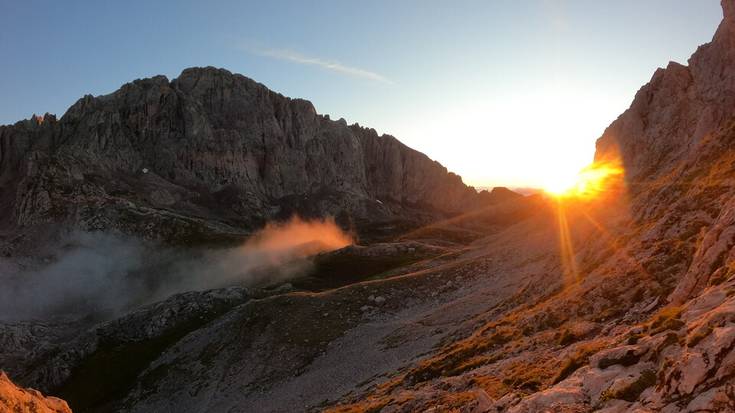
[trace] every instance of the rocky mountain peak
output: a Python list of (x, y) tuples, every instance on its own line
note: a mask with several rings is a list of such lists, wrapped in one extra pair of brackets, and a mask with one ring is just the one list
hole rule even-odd
[(633, 189), (672, 171), (696, 151), (701, 142), (714, 132), (735, 113), (735, 60), (735, 0), (722, 0), (724, 19), (711, 42), (700, 47), (688, 61), (688, 66), (673, 62), (655, 72), (650, 82), (639, 90), (629, 109), (611, 124), (597, 143), (596, 159), (620, 157), (626, 170), (626, 176)]
[(735, 24), (735, 1), (731, 0), (721, 0), (721, 6), (722, 4), (724, 18), (723, 21), (723, 25), (731, 26)]
[[(35, 117), (31, 124), (3, 127), (0, 131), (0, 184), (6, 183), (0, 204), (6, 223), (0, 226), (28, 226), (70, 220), (81, 229), (115, 229), (147, 237), (168, 239), (171, 235), (142, 229), (153, 227), (182, 229), (181, 223), (174, 225), (168, 221), (184, 219), (199, 232), (213, 216), (233, 227), (248, 231), (270, 220), (297, 214), (307, 217), (337, 216), (343, 225), (353, 227), (368, 223), (409, 220), (415, 224), (450, 214), (457, 214), (481, 206), (485, 199), (438, 163), (387, 135), (380, 136), (373, 130), (319, 115), (310, 101), (288, 98), (245, 76), (212, 67), (186, 69), (174, 80), (159, 76), (132, 81), (109, 95), (81, 97), (58, 122), (49, 115), (47, 122)], [(136, 223), (132, 228), (125, 216), (143, 207), (157, 212), (143, 215), (158, 223)]]
[(180, 75), (174, 81), (176, 87), (185, 92), (196, 95), (201, 95), (216, 89), (238, 89), (241, 91), (249, 91), (254, 92), (258, 90), (265, 93), (265, 87), (251, 79), (241, 75), (234, 74), (227, 70), (222, 68), (210, 67), (195, 67), (184, 69)]

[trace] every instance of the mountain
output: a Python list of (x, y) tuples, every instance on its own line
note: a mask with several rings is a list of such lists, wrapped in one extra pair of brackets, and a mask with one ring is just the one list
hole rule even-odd
[(637, 93), (631, 107), (608, 128), (597, 143), (597, 158), (621, 155), (626, 168), (626, 176), (634, 191), (638, 192), (656, 179), (670, 172), (688, 158), (692, 158), (702, 151), (711, 135), (730, 121), (735, 114), (735, 97), (732, 92), (735, 88), (735, 74), (731, 69), (735, 61), (735, 5), (730, 2), (723, 0), (724, 19), (717, 30), (711, 43), (702, 46), (690, 57), (688, 66), (672, 62), (664, 69), (658, 69), (649, 83)]
[[(611, 125), (597, 142), (597, 159), (621, 156), (625, 167), (633, 217), (639, 225), (650, 226), (646, 238), (668, 243), (673, 252), (683, 246), (682, 259), (672, 271), (670, 283), (676, 287), (669, 300), (680, 303), (701, 293), (715, 270), (723, 271), (727, 251), (734, 241), (726, 229), (732, 224), (729, 217), (733, 178), (732, 159), (733, 132), (735, 127), (735, 2), (723, 0), (724, 17), (711, 43), (702, 46), (692, 55), (687, 66), (672, 62), (664, 69), (657, 70), (650, 82), (638, 92), (630, 108)], [(677, 233), (681, 239), (673, 239)]]
[[(700, 47), (686, 65), (672, 63), (656, 72), (631, 105), (598, 139), (596, 161), (620, 164), (626, 173), (595, 198), (554, 200), (540, 196), (518, 197), (503, 190), (476, 195), (457, 183), (457, 199), (430, 187), (456, 181), (451, 175), (416, 173), (416, 185), (394, 179), (394, 169), (369, 167), (395, 151), (386, 137), (364, 138), (365, 130), (316, 117), (321, 128), (334, 127), (355, 135), (364, 170), (365, 190), (356, 198), (366, 205), (377, 196), (385, 206), (366, 215), (350, 201), (321, 197), (319, 205), (342, 205), (356, 218), (386, 222), (409, 211), (423, 211), (431, 221), (418, 227), (393, 229), (401, 234), (381, 242), (367, 242), (312, 256), (312, 273), (274, 287), (235, 287), (181, 293), (104, 322), (28, 320), (2, 324), (0, 361), (18, 382), (64, 398), (77, 411), (151, 411), (510, 412), (735, 412), (735, 63), (735, 0), (723, 0), (724, 18), (711, 43)], [(150, 214), (170, 214), (181, 220), (215, 220), (189, 212), (195, 201), (156, 209), (140, 185), (149, 179), (193, 191), (189, 179), (211, 183), (182, 157), (169, 165), (163, 153), (129, 167), (129, 192), (107, 192), (108, 181), (82, 175), (80, 181), (122, 205), (145, 205)], [(88, 131), (79, 136), (119, 136), (104, 129), (114, 122), (90, 117), (82, 128), (72, 121), (85, 104), (83, 100), (59, 121), (26, 122), (4, 130), (33, 135), (47, 153), (83, 159), (102, 150), (63, 149), (51, 136), (71, 136), (70, 126), (86, 131), (103, 124), (96, 135)], [(150, 80), (154, 102), (162, 102), (156, 91), (172, 89), (170, 100), (199, 96), (194, 110), (207, 120), (184, 122), (187, 135), (211, 127), (205, 136), (220, 136), (217, 128), (244, 106), (217, 105), (222, 96), (194, 91), (185, 74), (175, 81)], [(22, 161), (25, 168), (4, 168), (4, 178), (30, 169), (33, 185), (52, 188), (54, 174), (37, 176), (34, 162)], [(122, 119), (160, 119), (156, 103)], [(131, 155), (126, 155), (98, 173), (117, 177)], [(78, 203), (107, 225), (101, 208), (82, 197)], [(3, 138), (3, 154), (31, 153)], [(147, 127), (137, 126), (140, 135), (121, 133), (141, 147)], [(87, 222), (84, 214), (58, 214), (78, 226)], [(405, 188), (413, 198), (391, 198), (385, 194)], [(97, 106), (119, 101), (119, 96), (98, 98)], [(167, 125), (154, 134), (161, 138), (178, 127)], [(355, 177), (331, 183), (344, 190)], [(36, 207), (43, 195), (18, 204)], [(292, 177), (274, 183), (274, 188), (287, 188)], [(49, 197), (74, 195), (55, 189)], [(229, 157), (217, 155), (208, 162), (225, 162)], [(287, 192), (271, 192), (273, 202)], [(283, 205), (303, 205), (295, 197)], [(101, 146), (95, 137), (85, 148)], [(323, 172), (340, 163), (337, 156)], [(217, 206), (206, 211), (218, 217)], [(167, 145), (156, 154), (179, 146)], [(326, 171), (320, 179), (334, 179)]]
[[(161, 76), (131, 82), (110, 95), (80, 98), (60, 119), (48, 114), (0, 127), (0, 280), (6, 288), (0, 294), (0, 365), (20, 383), (65, 397), (76, 411), (138, 409), (126, 396), (137, 389), (138, 379), (154, 361), (190, 335), (201, 332), (251, 302), (268, 317), (276, 314), (270, 307), (290, 292), (314, 296), (368, 279), (383, 279), (416, 265), (456, 254), (465, 244), (534, 214), (538, 199), (524, 197), (505, 188), (478, 192), (438, 163), (387, 135), (318, 114), (309, 101), (286, 98), (243, 76), (210, 67), (187, 69), (174, 81)], [(296, 214), (306, 219), (333, 217), (363, 244), (308, 257), (278, 245), (254, 250), (250, 242)], [(328, 234), (317, 233), (292, 250), (320, 252)], [(302, 363), (313, 358), (323, 342), (317, 346), (298, 350), (289, 362)], [(260, 333), (266, 349), (285, 341), (280, 334)], [(337, 336), (356, 320), (348, 320), (327, 334)], [(216, 337), (227, 341), (234, 330)], [(277, 374), (288, 368), (274, 363)], [(255, 383), (265, 378), (256, 371)], [(251, 352), (260, 355), (260, 343)]]
[(110, 95), (80, 98), (58, 121), (54, 115), (37, 116), (0, 129), (0, 227), (11, 234), (41, 226), (46, 234), (51, 223), (86, 230), (112, 230), (176, 244), (188, 244), (241, 237), (275, 219), (283, 219), (295, 214), (310, 217), (335, 216), (340, 224), (367, 236), (385, 226), (410, 227), (477, 208), (487, 201), (438, 163), (400, 143), (396, 138), (318, 114), (310, 102), (283, 96), (246, 77), (209, 67), (186, 69), (172, 82), (162, 76), (133, 81)]

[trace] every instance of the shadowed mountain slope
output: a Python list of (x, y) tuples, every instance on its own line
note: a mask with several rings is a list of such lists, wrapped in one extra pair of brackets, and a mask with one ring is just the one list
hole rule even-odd
[(172, 82), (162, 76), (133, 81), (107, 96), (86, 96), (73, 105), (61, 119), (48, 115), (0, 127), (0, 207), (2, 228), (11, 230), (58, 223), (86, 230), (114, 230), (175, 243), (205, 242), (245, 234), (270, 220), (287, 218), (296, 213), (308, 217), (335, 216), (342, 225), (369, 236), (370, 230), (390, 222), (409, 227), (476, 208), (489, 201), (436, 162), (387, 135), (379, 136), (375, 131), (319, 115), (309, 101), (287, 98), (244, 76), (209, 67), (186, 69)]

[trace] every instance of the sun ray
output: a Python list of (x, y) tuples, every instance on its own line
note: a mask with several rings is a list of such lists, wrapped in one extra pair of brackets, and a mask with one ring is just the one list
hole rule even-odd
[(576, 261), (576, 256), (564, 202), (557, 200), (556, 205), (557, 226), (559, 238), (560, 258), (565, 284), (569, 285), (579, 280), (579, 273)]
[(595, 219), (586, 211), (582, 211), (582, 216), (596, 228), (606, 239), (604, 240), (614, 252), (620, 254), (623, 260), (649, 279), (654, 278), (640, 263), (640, 262), (629, 255), (625, 248), (621, 248), (618, 243), (616, 238), (599, 222)]
[[(599, 160), (589, 165), (578, 172), (563, 179), (552, 179), (544, 189), (546, 193), (550, 195), (556, 206), (555, 212), (559, 242), (559, 257), (565, 282), (569, 284), (579, 281), (583, 275), (580, 274), (573, 234), (584, 228), (578, 226), (582, 223), (589, 223), (597, 231), (603, 235), (603, 241), (608, 244), (615, 252), (621, 251), (614, 237), (599, 222), (589, 215), (585, 209), (592, 204), (599, 206), (605, 205), (616, 211), (621, 209), (612, 206), (625, 201), (624, 171), (619, 157), (610, 156), (604, 160)], [(628, 261), (630, 257), (624, 256), (624, 260)]]

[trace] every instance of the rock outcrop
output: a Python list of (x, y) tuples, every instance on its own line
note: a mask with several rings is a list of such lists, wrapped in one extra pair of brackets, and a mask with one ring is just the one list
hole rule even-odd
[(4, 372), (0, 371), (0, 410), (5, 412), (28, 413), (71, 413), (71, 410), (66, 402), (57, 398), (44, 396), (38, 391), (31, 389), (26, 389), (16, 386), (8, 377)]
[(689, 60), (688, 66), (672, 62), (664, 69), (657, 69), (650, 82), (637, 93), (631, 107), (612, 123), (597, 143), (596, 159), (621, 156), (626, 170), (626, 176), (633, 189), (642, 192), (658, 178), (672, 171), (688, 158), (696, 155), (709, 136), (727, 123), (735, 114), (735, 61), (735, 7), (730, 0), (722, 0), (724, 18), (711, 42), (700, 47)]
[(11, 340), (18, 337), (24, 338), (45, 327), (42, 322), (0, 323), (0, 337), (7, 346), (3, 353), (9, 352), (13, 347), (26, 352), (24, 357), (2, 357), (0, 362), (13, 366), (16, 379), (22, 383), (32, 383), (37, 388), (46, 389), (64, 398), (77, 410), (85, 411), (93, 406), (99, 409), (118, 410), (110, 396), (127, 392), (138, 374), (164, 350), (190, 333), (218, 318), (232, 309), (254, 298), (263, 298), (275, 293), (265, 291), (232, 287), (223, 289), (177, 294), (163, 301), (143, 307), (117, 319), (88, 328), (77, 329), (78, 333), (70, 337), (56, 337), (51, 334), (24, 340), (14, 345)]
[(673, 243), (672, 236), (677, 232), (681, 234), (680, 242), (686, 241), (689, 257), (671, 268), (671, 282), (677, 284), (671, 300), (680, 303), (704, 288), (713, 270), (720, 265), (735, 241), (731, 233), (733, 208), (732, 200), (733, 171), (729, 164), (735, 118), (735, 6), (731, 0), (722, 0), (724, 18), (711, 42), (700, 47), (689, 60), (689, 66), (673, 63), (655, 73), (651, 81), (638, 92), (630, 108), (611, 125), (597, 143), (597, 160), (620, 156), (625, 167), (633, 217), (640, 226), (654, 223), (644, 238)]
[(157, 239), (190, 241), (208, 234), (246, 233), (267, 221), (297, 214), (308, 216), (334, 216), (344, 225), (360, 230), (380, 222), (405, 221), (419, 223), (477, 208), (486, 201), (443, 166), (387, 135), (379, 136), (375, 131), (319, 115), (311, 103), (301, 99), (289, 99), (244, 76), (209, 67), (186, 69), (172, 82), (162, 76), (133, 81), (107, 96), (86, 96), (74, 104), (60, 120), (49, 114), (0, 128), (0, 210), (4, 227), (26, 227), (59, 222), (90, 230), (118, 230)]

